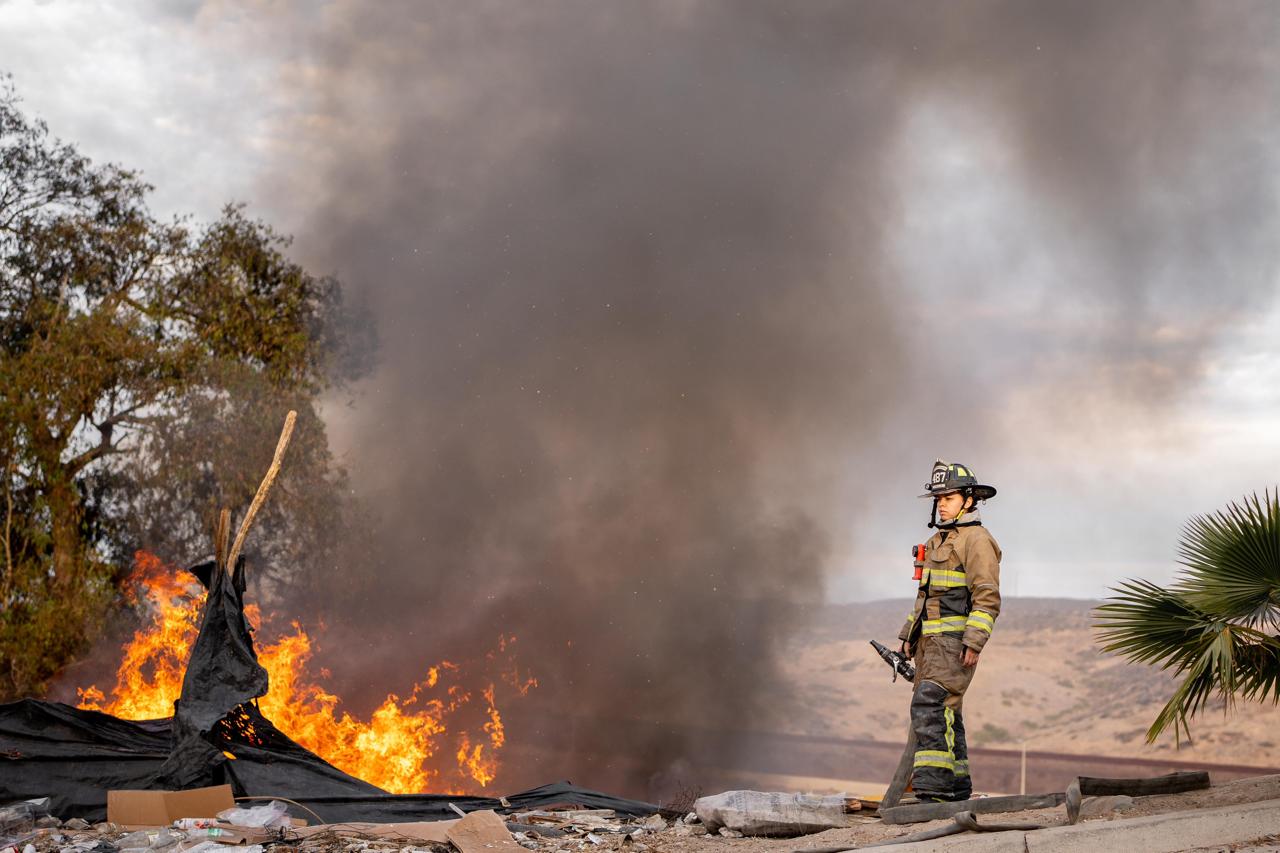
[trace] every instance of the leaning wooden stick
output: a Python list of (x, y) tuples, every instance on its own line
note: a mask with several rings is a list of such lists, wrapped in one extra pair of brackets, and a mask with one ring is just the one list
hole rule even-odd
[(214, 535), (215, 549), (215, 559), (217, 568), (222, 569), (226, 567), (226, 560), (230, 542), (230, 509), (224, 508), (220, 510)]
[[(914, 755), (917, 743), (913, 722), (908, 727), (907, 741), (894, 775), (887, 790), (881, 801), (880, 812), (897, 806), (913, 776)], [(913, 698), (919, 686), (918, 680), (913, 687)]]
[(245, 517), (241, 523), (227, 559), (227, 571), (233, 571), (245, 539), (256, 515), (265, 501), (278, 474), (296, 422), (297, 412), (291, 410), (287, 416), (278, 442), (272, 462), (258, 489)]

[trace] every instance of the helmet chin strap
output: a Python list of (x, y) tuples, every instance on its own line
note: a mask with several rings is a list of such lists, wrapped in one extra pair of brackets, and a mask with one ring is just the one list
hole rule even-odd
[[(963, 526), (970, 526), (980, 522), (968, 522), (961, 524), (961, 520), (969, 511), (972, 506), (976, 506), (976, 500), (973, 501), (971, 506), (966, 503), (962, 503), (962, 507), (958, 513), (952, 520), (939, 523), (937, 515), (938, 509), (939, 496), (933, 498), (932, 505), (931, 515), (928, 527), (932, 529), (941, 529), (944, 524), (947, 528)], [(972, 498), (972, 495), (965, 495), (966, 499)]]

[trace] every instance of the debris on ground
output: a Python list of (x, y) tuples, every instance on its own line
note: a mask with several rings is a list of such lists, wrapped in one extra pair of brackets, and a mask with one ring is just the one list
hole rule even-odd
[[(476, 810), (458, 819), (397, 823), (344, 823), (263, 827), (236, 826), (214, 819), (184, 818), (164, 827), (127, 827), (105, 821), (91, 826), (78, 819), (62, 821), (28, 804), (0, 805), (0, 853), (520, 853), (516, 847), (539, 853), (727, 853), (730, 847), (742, 853), (815, 853), (826, 850), (845, 850), (935, 832), (956, 822), (953, 816), (910, 826), (889, 825), (863, 811), (843, 814), (845, 826), (816, 833), (798, 841), (774, 837), (744, 837), (741, 830), (708, 821), (697, 813), (631, 816), (608, 809), (559, 806), (522, 810), (503, 815), (491, 810)], [(1156, 796), (1108, 795), (1084, 798), (1079, 817), (1091, 825), (1125, 825), (1133, 818), (1280, 799), (1280, 775), (1230, 782), (1206, 789)], [(1053, 807), (1013, 813), (982, 824), (1029, 823), (1060, 828), (1069, 822), (1062, 803)], [(775, 795), (784, 802), (793, 795)], [(278, 805), (265, 811), (279, 813)]]
[(725, 837), (761, 836), (768, 837), (793, 837), (853, 825), (848, 815), (847, 799), (844, 794), (826, 796), (737, 790), (700, 798), (693, 805), (700, 822), (711, 832), (716, 832)]

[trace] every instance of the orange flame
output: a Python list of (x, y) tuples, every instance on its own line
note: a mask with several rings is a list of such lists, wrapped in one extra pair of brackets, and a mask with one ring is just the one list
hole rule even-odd
[[(262, 645), (257, 656), (269, 675), (270, 691), (258, 701), (261, 712), (288, 736), (342, 770), (395, 794), (444, 789), (448, 793), (464, 793), (475, 785), (485, 788), (496, 776), (506, 736), (496, 697), (499, 682), (513, 695), (525, 696), (538, 682), (519, 669), (514, 655), (515, 636), (501, 635), (496, 648), (485, 655), (482, 666), (483, 723), (473, 732), (464, 723), (479, 712), (471, 709), (473, 692), (457, 682), (464, 677), (463, 667), (447, 660), (428, 668), (425, 679), (413, 685), (406, 699), (391, 692), (366, 721), (340, 709), (341, 698), (321, 687), (307, 671), (313, 641), (296, 620), (290, 632)], [(110, 698), (96, 686), (79, 689), (80, 707), (104, 711), (125, 719), (155, 719), (169, 716), (180, 693), (185, 666), (197, 633), (203, 590), (193, 581), (188, 583), (152, 554), (136, 553), (134, 581), (140, 603), (151, 615), (150, 622), (125, 645)], [(245, 614), (256, 630), (261, 619), (257, 607), (247, 606)], [(229, 724), (241, 732), (248, 721), (233, 720)], [(451, 736), (457, 745), (453, 753), (443, 747)]]

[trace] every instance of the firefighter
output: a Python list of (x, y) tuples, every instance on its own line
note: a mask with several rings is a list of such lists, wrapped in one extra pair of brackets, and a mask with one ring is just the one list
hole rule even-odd
[(923, 801), (968, 800), (972, 792), (962, 711), (962, 701), (1000, 610), (999, 573), (1001, 549), (982, 523), (977, 503), (995, 496), (996, 488), (981, 484), (969, 466), (939, 460), (935, 463), (925, 496), (934, 502), (929, 526), (938, 530), (926, 543), (921, 578), (913, 611), (899, 635), (904, 653), (916, 659), (917, 673), (911, 706), (911, 720), (916, 739), (912, 783), (916, 796)]

